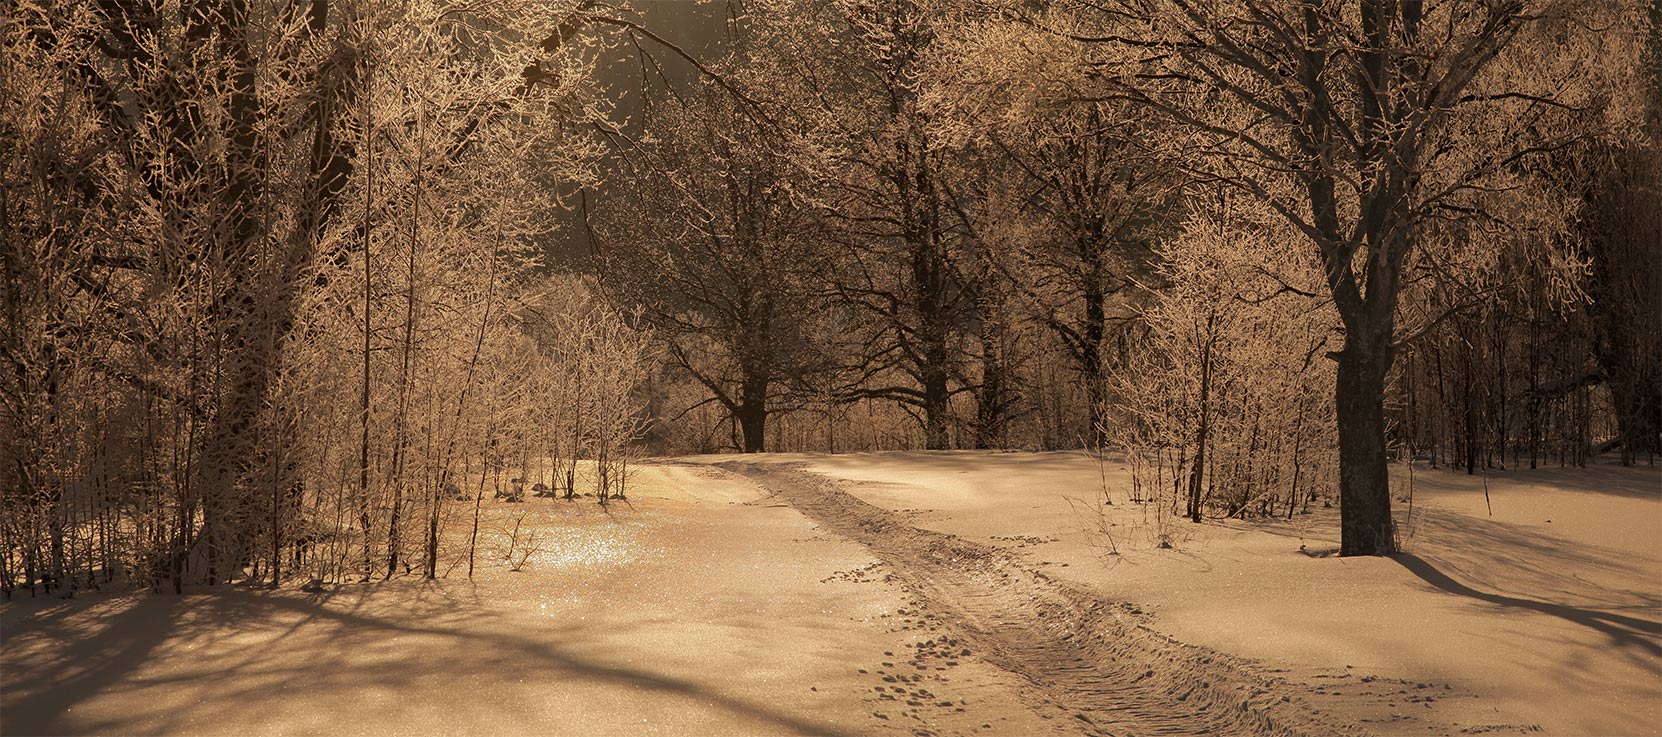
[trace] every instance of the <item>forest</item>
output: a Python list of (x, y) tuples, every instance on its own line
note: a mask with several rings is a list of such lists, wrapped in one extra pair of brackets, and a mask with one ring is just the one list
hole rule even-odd
[(538, 560), (520, 525), (543, 499), (629, 509), (643, 470), (669, 457), (941, 451), (1074, 452), (1124, 468), (1102, 499), (1135, 501), (1162, 531), (1196, 523), (1278, 525), (1336, 516), (1336, 558), (1401, 554), (1414, 478), (1483, 485), (1512, 472), (1654, 466), (1662, 447), (1662, 3), (1655, 0), (1234, 0), (11, 0), (0, 17), (0, 583), (5, 600), (135, 588), (170, 596), (229, 584), (275, 588), (466, 577), (498, 560), (495, 526), (514, 513), (506, 559)]
[[(310, 574), (331, 578), (439, 571), (444, 521), (476, 506), (485, 477), (525, 478), (533, 458), (549, 466), (559, 494), (575, 494), (577, 460), (597, 462), (592, 494), (618, 495), (630, 459), (650, 452), (1108, 447), (1134, 458), (1139, 479), (1188, 517), (1291, 514), (1312, 498), (1337, 497), (1346, 511), (1346, 554), (1392, 551), (1386, 464), (1403, 457), (1457, 469), (1581, 465), (1601, 451), (1652, 464), (1662, 426), (1662, 287), (1658, 147), (1662, 134), (1654, 2), (1509, 2), (1421, 17), (1415, 4), (1341, 3), (1301, 19), (1286, 7), (918, 0), (906, 2), (746, 2), (727, 7), (725, 55), (696, 60), (626, 8), (600, 3), (22, 3), (4, 24), (4, 391), (0, 587), (77, 587), (120, 578), (163, 585)], [(638, 54), (645, 104), (621, 121), (595, 79), (595, 63), (627, 44)], [(575, 226), (588, 231), (589, 254), (551, 258), (549, 245)], [(670, 84), (665, 62), (697, 63), (692, 84)]]

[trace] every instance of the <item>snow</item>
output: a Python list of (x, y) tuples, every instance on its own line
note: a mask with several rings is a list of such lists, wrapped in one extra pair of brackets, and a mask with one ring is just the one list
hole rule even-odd
[[(23, 598), (0, 606), (0, 734), (913, 734), (1071, 734), (1082, 725), (1037, 705), (1035, 685), (976, 656), (927, 672), (928, 704), (906, 706), (879, 673), (958, 625), (925, 615), (870, 550), (819, 527), (755, 481), (707, 464), (730, 461), (800, 464), (910, 525), (1001, 548), (1047, 576), (1133, 608), (1142, 625), (1179, 641), (1250, 659), (1318, 710), (1383, 734), (1515, 733), (1537, 729), (1548, 734), (1662, 734), (1662, 473), (1653, 468), (1519, 471), (1476, 476), (1417, 469), (1406, 554), (1393, 559), (1347, 559), (1324, 555), (1336, 546), (1336, 516), (1324, 509), (1292, 521), (1175, 523), (1176, 548), (1156, 548), (1152, 511), (1125, 499), (1123, 466), (1075, 453), (948, 453), (699, 457), (649, 462), (630, 483), (630, 500), (603, 510), (590, 499), (489, 503), (483, 537), (494, 552), (518, 511), (543, 548), (516, 574), (495, 556), (483, 556), (477, 577), (332, 585), (322, 594), (223, 587), (183, 595), (87, 594), (68, 601)], [(1086, 518), (1106, 484), (1117, 554), (1108, 554)]]
[[(489, 504), (485, 536), (498, 548), (513, 515), (527, 509), (526, 530), (539, 532), (548, 546), (518, 573), (487, 559), (471, 583), (460, 568), (436, 583), (409, 579), (335, 586), (315, 596), (291, 587), (272, 592), (232, 587), (167, 594), (84, 595), (68, 601), (23, 598), (0, 606), (0, 734), (341, 735), (725, 735), (909, 733), (922, 722), (875, 698), (870, 671), (929, 632), (897, 625), (908, 598), (896, 587), (847, 575), (875, 562), (853, 543), (822, 536), (794, 510), (762, 499), (756, 486), (711, 468), (671, 464), (645, 467), (631, 483), (629, 500), (602, 511), (592, 498)], [(1044, 735), (1050, 727), (1014, 698), (1011, 676), (983, 663), (967, 662), (933, 691), (975, 705), (974, 714), (945, 708), (925, 717), (945, 731), (970, 735), (986, 722), (1006, 733)]]
[[(1147, 510), (1126, 500), (1127, 474), (1112, 458), (1105, 467), (1081, 453), (950, 453), (774, 457), (853, 483), (846, 490), (879, 507), (910, 511), (912, 525), (1020, 550), (1035, 566), (1056, 578), (1080, 583), (1109, 600), (1133, 603), (1154, 614), (1153, 627), (1185, 642), (1245, 656), (1316, 683), (1364, 677), (1451, 686), (1451, 695), (1426, 705), (1379, 692), (1380, 699), (1333, 706), (1383, 734), (1396, 733), (1391, 716), (1412, 707), (1414, 719), (1474, 730), (1539, 728), (1549, 734), (1662, 734), (1662, 470), (1601, 465), (1585, 470), (1491, 472), (1486, 479), (1495, 516), (1486, 515), (1483, 477), (1420, 469), (1413, 474), (1415, 508), (1406, 555), (1391, 559), (1316, 557), (1337, 547), (1337, 518), (1331, 509), (1290, 522), (1175, 522), (1181, 541), (1170, 551), (1152, 545)], [(1107, 555), (1069, 497), (1093, 505), (1105, 483), (1115, 503), (1110, 511), (1120, 555)]]

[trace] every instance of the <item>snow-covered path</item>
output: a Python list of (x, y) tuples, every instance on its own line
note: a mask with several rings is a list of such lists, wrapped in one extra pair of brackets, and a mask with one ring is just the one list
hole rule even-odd
[(825, 534), (800, 514), (739, 477), (708, 466), (664, 464), (644, 468), (630, 489), (631, 502), (602, 509), (590, 499), (493, 504), (482, 536), (497, 554), (519, 512), (539, 551), (516, 573), (494, 555), (481, 554), (479, 575), (425, 582), (411, 578), (327, 586), (322, 593), (223, 586), (174, 594), (85, 594), (68, 601), (23, 598), (0, 606), (0, 734), (247, 735), (763, 735), (1066, 734), (1022, 704), (1013, 675), (969, 657), (898, 693), (874, 691), (872, 671), (936, 634), (934, 625), (914, 620), (906, 593), (871, 572), (878, 561), (857, 544)]
[(924, 600), (925, 613), (942, 618), (975, 652), (1027, 681), (1022, 693), (1038, 709), (1057, 711), (1078, 721), (1077, 727), (1087, 735), (1337, 735), (1357, 733), (1354, 727), (1314, 712), (1296, 688), (1257, 672), (1248, 665), (1221, 653), (1176, 642), (1141, 625), (1137, 615), (1031, 569), (1003, 550), (907, 525), (890, 512), (861, 501), (822, 476), (774, 465), (727, 463), (724, 467), (750, 476), (827, 529), (867, 546)]
[[(1000, 549), (1034, 571), (1110, 602), (1126, 602), (1151, 615), (1147, 626), (1178, 641), (1250, 659), (1319, 709), (1380, 735), (1517, 734), (1662, 736), (1662, 469), (1601, 463), (1589, 468), (1510, 471), (1471, 476), (1420, 467), (1410, 479), (1403, 467), (1394, 483), (1416, 503), (1396, 505), (1408, 553), (1394, 558), (1337, 558), (1337, 510), (1320, 507), (1288, 520), (1162, 521), (1152, 505), (1129, 500), (1129, 479), (1123, 462), (1075, 453), (990, 453), (960, 451), (837, 455), (801, 454), (727, 460), (791, 465), (841, 483), (838, 488), (913, 527)], [(1176, 543), (1172, 550), (1157, 545), (1162, 534)]]

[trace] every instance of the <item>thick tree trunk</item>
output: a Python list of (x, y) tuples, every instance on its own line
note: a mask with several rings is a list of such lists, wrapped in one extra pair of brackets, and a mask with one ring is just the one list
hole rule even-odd
[(925, 444), (928, 450), (949, 449), (951, 445), (948, 429), (949, 407), (949, 354), (947, 338), (949, 328), (945, 304), (946, 299), (940, 263), (926, 254), (917, 258), (929, 263), (929, 270), (919, 269), (916, 275), (922, 292), (919, 303), (921, 325), (918, 338), (920, 357), (917, 368), (921, 381), (921, 402), (924, 418)]
[(951, 445), (948, 429), (948, 399), (947, 378), (943, 359), (942, 363), (924, 367), (925, 376), (923, 384), (923, 406), (925, 421), (925, 439), (926, 449), (933, 450), (949, 449)]
[[(203, 455), (208, 471), (203, 508), (210, 584), (239, 576), (243, 566), (253, 560), (251, 523), (258, 518), (244, 491), (256, 457), (255, 434), (279, 360), (280, 335), (268, 340), (268, 333), (277, 331), (282, 316), (273, 313), (289, 304), (262, 306), (258, 295), (274, 286), (264, 281), (258, 265), (260, 242), (265, 228), (260, 216), (264, 162), (257, 141), (256, 69), (259, 62), (251, 53), (246, 3), (234, 2), (221, 9), (215, 21), (222, 57), (232, 62), (223, 80), (230, 90), (226, 108), (229, 115), (228, 179), (222, 197), (232, 228), (223, 253), (232, 279), (217, 303), (213, 319), (218, 320), (228, 386)], [(210, 15), (203, 13), (198, 30), (205, 34)]]
[(1389, 365), (1389, 354), (1379, 350), (1370, 350), (1352, 336), (1338, 358), (1336, 390), (1336, 413), (1340, 450), (1341, 556), (1386, 555), (1396, 552), (1389, 486), (1384, 413), (1385, 378)]
[(951, 448), (948, 430), (949, 370), (948, 334), (950, 330), (944, 268), (941, 257), (930, 242), (913, 246), (913, 278), (919, 293), (917, 301), (919, 325), (916, 337), (918, 357), (916, 369), (920, 377), (926, 448), (932, 450)]
[(1001, 357), (988, 359), (984, 352), (981, 388), (977, 395), (977, 413), (975, 441), (976, 449), (995, 449), (1004, 447), (1006, 443), (1006, 419), (1005, 380)]
[(1089, 421), (1091, 425), (1088, 431), (1089, 448), (1100, 449), (1108, 446), (1108, 419), (1107, 404), (1108, 400), (1103, 378), (1100, 371), (1093, 373), (1086, 373), (1082, 378), (1086, 382), (1087, 400), (1090, 404), (1089, 411)]
[(764, 452), (766, 422), (768, 413), (766, 403), (769, 382), (765, 379), (749, 378), (743, 382), (739, 406), (736, 413), (740, 425), (744, 452), (749, 453)]
[[(926, 448), (932, 451), (951, 448), (948, 424), (950, 356), (948, 341), (953, 329), (952, 303), (948, 262), (943, 242), (944, 232), (940, 220), (942, 204), (935, 189), (925, 146), (918, 143), (916, 169), (908, 172), (898, 188), (907, 203), (905, 239), (910, 250), (912, 287), (915, 291), (916, 325), (914, 343), (916, 374), (920, 384)], [(909, 143), (902, 159), (913, 156)]]

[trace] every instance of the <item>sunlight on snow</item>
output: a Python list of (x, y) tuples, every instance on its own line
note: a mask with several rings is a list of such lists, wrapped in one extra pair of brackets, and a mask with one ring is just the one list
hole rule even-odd
[(541, 529), (538, 534), (548, 539), (538, 544), (538, 551), (529, 556), (525, 566), (526, 570), (558, 570), (584, 568), (621, 566), (648, 557), (652, 551), (642, 544), (637, 525), (597, 527), (554, 527)]

